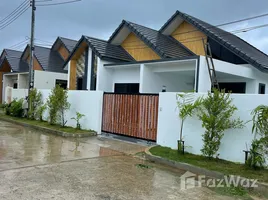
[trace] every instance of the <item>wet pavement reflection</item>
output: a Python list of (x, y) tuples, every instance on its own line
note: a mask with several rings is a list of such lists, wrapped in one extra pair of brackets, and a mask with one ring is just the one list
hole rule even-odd
[(232, 198), (220, 196), (206, 188), (194, 188), (190, 190), (180, 190), (180, 178), (184, 171), (153, 163), (130, 156), (142, 151), (148, 147), (105, 138), (93, 137), (85, 139), (69, 139), (47, 134), (12, 124), (0, 121), (0, 199), (59, 199), (70, 200), (75, 199), (104, 200), (149, 199), (153, 200), (158, 199), (199, 199), (203, 200), (207, 199), (216, 200), (230, 199)]
[(77, 139), (73, 138), (64, 138), (62, 137), (44, 133), (5, 122), (0, 121), (0, 170), (32, 165), (55, 163), (68, 160), (116, 155), (121, 155), (124, 153), (129, 154), (133, 154), (144, 150), (147, 146), (143, 146), (115, 141), (103, 138), (94, 137), (88, 138), (81, 138)]

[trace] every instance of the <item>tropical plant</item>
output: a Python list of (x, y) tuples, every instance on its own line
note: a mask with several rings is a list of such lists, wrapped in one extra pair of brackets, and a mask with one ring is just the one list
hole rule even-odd
[(52, 90), (52, 91), (48, 98), (47, 103), (49, 114), (50, 125), (51, 124), (56, 124), (58, 120), (60, 120), (60, 124), (64, 127), (65, 126), (67, 122), (65, 119), (65, 112), (70, 108), (70, 104), (68, 101), (68, 91), (66, 91), (58, 85), (56, 85)]
[(42, 104), (43, 103), (42, 100), (42, 95), (40, 91), (38, 92), (36, 88), (34, 88), (30, 91), (28, 99), (30, 103), (30, 105), (28, 113), (28, 117), (31, 119), (35, 119), (37, 114), (38, 109)]
[(249, 158), (246, 162), (246, 164), (250, 167), (255, 169), (262, 168), (264, 167), (265, 161), (265, 156), (268, 155), (268, 106), (262, 105), (260, 105), (252, 111), (253, 118), (252, 121), (253, 121), (252, 132), (254, 134), (254, 138), (251, 145), (250, 153)]
[(80, 130), (81, 128), (80, 119), (84, 117), (85, 115), (78, 112), (76, 112), (76, 117), (70, 118), (76, 121), (76, 128)]
[(46, 109), (47, 109), (47, 105), (46, 104), (42, 104), (44, 105), (38, 107), (36, 114), (37, 119), (40, 119), (38, 120), (43, 121), (43, 115)]
[(260, 134), (262, 136), (267, 136), (268, 138), (268, 106), (262, 105), (259, 106), (253, 110), (251, 114), (253, 115), (253, 123), (252, 132), (255, 133)]
[(205, 129), (205, 133), (202, 135), (204, 144), (201, 150), (204, 156), (211, 158), (216, 155), (219, 149), (221, 142), (222, 137), (224, 136), (224, 132), (228, 129), (242, 128), (244, 125), (243, 121), (239, 119), (241, 118), (235, 119), (231, 119), (231, 118), (237, 109), (232, 103), (232, 99), (230, 97), (230, 93), (226, 94), (224, 90), (220, 91), (214, 88), (212, 92), (208, 92), (208, 96), (203, 100), (198, 113), (199, 118), (202, 122), (202, 125)]
[(264, 144), (262, 140), (263, 139), (254, 139), (252, 142), (250, 151), (249, 152), (249, 157), (247, 161), (246, 162), (247, 165), (252, 168), (257, 169), (263, 168), (265, 164), (265, 155), (264, 157), (265, 148)]
[(18, 100), (18, 102), (15, 98), (11, 103), (9, 108), (9, 112), (11, 116), (18, 117), (22, 117), (23, 115), (23, 108), (22, 110), (23, 99)]
[(178, 145), (178, 150), (181, 151), (183, 150), (183, 143), (182, 145), (183, 139), (183, 128), (185, 120), (189, 117), (193, 116), (198, 107), (200, 106), (202, 102), (202, 98), (198, 98), (195, 102), (194, 99), (194, 93), (184, 93), (180, 94), (177, 94), (176, 99), (177, 97), (177, 106), (179, 109), (179, 117), (181, 121), (180, 135)]

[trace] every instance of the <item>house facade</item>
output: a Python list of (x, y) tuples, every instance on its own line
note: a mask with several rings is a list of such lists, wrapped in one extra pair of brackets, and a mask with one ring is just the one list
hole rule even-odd
[(267, 71), (268, 56), (262, 52), (238, 37), (225, 31), (184, 13), (177, 11), (158, 31), (147, 27), (123, 20), (108, 41), (98, 39), (85, 36), (82, 37), (65, 63), (64, 67), (68, 72), (68, 88), (71, 90), (95, 90), (108, 92), (125, 93), (157, 93), (163, 90), (170, 92), (182, 92), (195, 90), (197, 92), (206, 92), (211, 89), (211, 83), (206, 58), (206, 53), (204, 49), (203, 41), (210, 44), (218, 82), (221, 88), (234, 93), (246, 93), (250, 94), (267, 93), (268, 76)]
[[(68, 76), (67, 71), (62, 68), (63, 64), (75, 45), (76, 45), (76, 41), (64, 38), (59, 37), (55, 42), (52, 48), (48, 48), (40, 46), (35, 46), (34, 65), (33, 64), (34, 74), (34, 87), (38, 89), (52, 89), (56, 84), (60, 84), (67, 89), (67, 82)], [(9, 101), (7, 100), (11, 98), (6, 95), (7, 88), (28, 89), (29, 85), (29, 76), (30, 48), (28, 45), (23, 52), (13, 50), (5, 49), (2, 54), (1, 58), (0, 68), (2, 81), (1, 82), (2, 96), (1, 98), (2, 102)]]

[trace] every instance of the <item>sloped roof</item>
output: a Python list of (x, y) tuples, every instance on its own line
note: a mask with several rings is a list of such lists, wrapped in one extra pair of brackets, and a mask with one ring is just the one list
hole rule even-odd
[(59, 38), (62, 42), (69, 52), (72, 52), (78, 41), (66, 38), (60, 37)]
[(107, 58), (125, 61), (133, 61), (134, 59), (120, 46), (111, 44), (104, 40), (99, 39), (91, 37), (85, 36), (83, 36), (86, 40), (91, 49), (97, 54), (97, 56), (103, 59)]
[(131, 31), (137, 35), (142, 41), (150, 47), (162, 58), (177, 58), (190, 56), (195, 55), (195, 54), (188, 49), (183, 45), (174, 39), (165, 35), (161, 34), (159, 31), (140, 25), (130, 22), (123, 20), (119, 27), (115, 31), (110, 38), (108, 42), (112, 42), (113, 40), (124, 26), (126, 26)]
[(54, 51), (49, 48), (39, 46), (35, 46), (35, 56), (38, 61), (43, 69), (43, 70), (48, 71), (55, 72), (59, 72), (61, 73), (66, 72), (66, 71), (62, 69), (62, 68), (64, 61), (58, 53), (57, 51)]
[(9, 49), (5, 49), (3, 50), (7, 53), (6, 54), (2, 61), (1, 59), (0, 66), (5, 59), (9, 64), (13, 72), (26, 72), (30, 69), (29, 68), (28, 64), (20, 59), (23, 52)]
[(163, 32), (175, 18), (179, 16), (181, 18), (192, 25), (212, 39), (219, 43), (221, 45), (228, 49), (239, 57), (255, 67), (261, 71), (263, 71), (268, 72), (268, 56), (264, 53), (253, 46), (242, 39), (233, 34), (214, 26), (194, 17), (184, 13), (177, 11), (164, 25), (160, 30), (160, 32)]

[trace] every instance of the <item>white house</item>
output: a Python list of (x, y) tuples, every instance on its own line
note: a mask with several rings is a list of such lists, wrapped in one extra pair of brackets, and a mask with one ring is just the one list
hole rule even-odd
[(203, 40), (210, 44), (218, 81), (221, 88), (237, 93), (262, 94), (268, 92), (267, 86), (268, 82), (268, 56), (238, 37), (184, 13), (177, 11), (159, 31), (130, 22), (123, 21), (113, 34), (108, 41), (98, 39), (85, 36), (82, 37), (65, 63), (65, 69), (68, 70), (68, 88), (72, 90), (78, 89), (85, 90), (95, 90), (108, 92), (125, 93), (156, 93), (161, 92), (165, 87), (167, 92), (181, 92), (193, 90), (197, 92), (206, 92), (211, 89), (211, 83), (208, 70), (203, 43)]
[[(35, 46), (34, 65), (34, 87), (38, 89), (52, 89), (56, 84), (60, 84), (66, 88), (68, 76), (67, 71), (62, 68), (63, 64), (75, 45), (76, 41), (64, 38), (58, 37), (51, 49), (49, 48), (39, 46)], [(6, 93), (7, 88), (27, 89), (29, 86), (29, 65), (28, 65), (30, 58), (30, 48), (28, 45), (23, 52), (13, 50), (5, 49), (2, 53), (0, 61), (1, 84), (2, 94), (1, 102), (9, 101), (10, 98)]]

